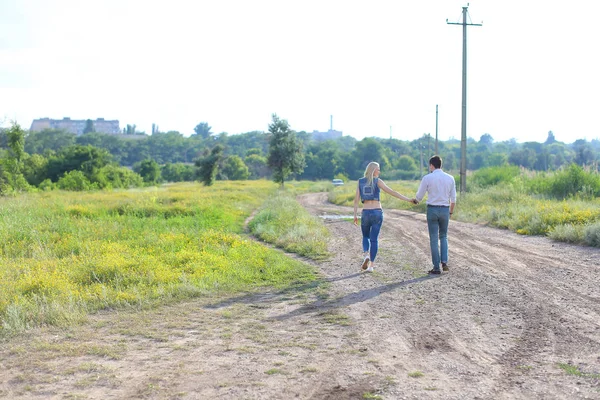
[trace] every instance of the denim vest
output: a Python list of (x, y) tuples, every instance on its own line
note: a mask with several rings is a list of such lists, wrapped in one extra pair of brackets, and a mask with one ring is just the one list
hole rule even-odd
[(380, 190), (377, 184), (378, 182), (378, 178), (373, 178), (373, 186), (368, 185), (366, 176), (358, 180), (359, 187), (361, 199), (360, 201), (364, 203), (365, 200), (375, 200), (380, 201)]

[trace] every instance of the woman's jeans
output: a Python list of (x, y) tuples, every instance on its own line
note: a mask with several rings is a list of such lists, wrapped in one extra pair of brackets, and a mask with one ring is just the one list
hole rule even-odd
[(364, 252), (370, 251), (370, 261), (374, 262), (376, 258), (378, 250), (378, 238), (383, 221), (383, 209), (363, 209), (362, 212), (361, 217), (362, 243)]
[(438, 270), (440, 269), (440, 262), (448, 263), (448, 246), (447, 235), (449, 220), (449, 207), (445, 206), (427, 206), (427, 221), (429, 233), (431, 253), (432, 257), (433, 269)]

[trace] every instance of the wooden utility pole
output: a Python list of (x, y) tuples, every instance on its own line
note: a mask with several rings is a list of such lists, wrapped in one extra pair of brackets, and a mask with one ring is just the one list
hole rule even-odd
[(436, 105), (436, 122), (435, 141), (435, 154), (438, 155), (439, 155), (438, 142), (438, 105)]
[(431, 156), (432, 156), (431, 152), (431, 148), (430, 144), (431, 140), (431, 136), (429, 132), (427, 135), (427, 146), (428, 150), (427, 159), (428, 161)]
[(462, 63), (462, 108), (461, 131), (461, 153), (460, 176), (460, 193), (463, 194), (466, 192), (466, 144), (467, 140), (466, 127), (466, 120), (467, 102), (466, 98), (467, 94), (466, 86), (467, 78), (467, 26), (481, 26), (482, 24), (467, 23), (468, 11), (467, 11), (469, 4), (467, 6), (462, 8), (462, 23), (451, 23), (446, 20), (447, 24), (459, 25), (463, 25), (463, 40)]
[(423, 176), (423, 147), (421, 141), (419, 141), (418, 147), (419, 145), (420, 159), (420, 164), (419, 162), (420, 168), (420, 178), (424, 177)]

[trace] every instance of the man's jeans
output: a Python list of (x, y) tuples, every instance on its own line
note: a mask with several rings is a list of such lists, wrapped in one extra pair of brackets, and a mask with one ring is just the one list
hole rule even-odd
[(440, 262), (448, 263), (448, 248), (447, 233), (449, 221), (449, 207), (435, 206), (427, 206), (427, 219), (430, 241), (433, 269), (438, 270), (440, 269)]
[(370, 251), (370, 259), (373, 263), (376, 258), (378, 250), (378, 238), (383, 221), (383, 211), (380, 209), (363, 209), (362, 212), (361, 217), (362, 243), (364, 252)]

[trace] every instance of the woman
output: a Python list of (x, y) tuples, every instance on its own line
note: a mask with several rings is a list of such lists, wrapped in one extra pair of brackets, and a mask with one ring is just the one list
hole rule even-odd
[(364, 178), (359, 178), (354, 201), (354, 224), (358, 226), (358, 220), (357, 213), (359, 198), (363, 204), (361, 216), (361, 224), (363, 252), (364, 259), (362, 265), (362, 269), (372, 273), (374, 265), (378, 250), (378, 237), (383, 221), (383, 212), (380, 200), (380, 190), (381, 190), (399, 199), (414, 203), (414, 200), (407, 197), (391, 189), (379, 178), (380, 172), (380, 165), (376, 162), (370, 162), (365, 169)]

